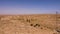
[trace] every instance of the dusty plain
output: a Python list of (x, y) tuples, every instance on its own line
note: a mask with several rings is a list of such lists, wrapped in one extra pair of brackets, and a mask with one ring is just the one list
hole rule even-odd
[(0, 15), (0, 34), (60, 34), (60, 14), (56, 15), (57, 14), (32, 14), (30, 15)]

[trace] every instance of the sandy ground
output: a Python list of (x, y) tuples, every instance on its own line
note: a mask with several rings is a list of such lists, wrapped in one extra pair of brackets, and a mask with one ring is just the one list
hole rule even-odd
[[(60, 30), (59, 26), (60, 28), (60, 15), (57, 16), (57, 19), (56, 16), (57, 15), (51, 14), (41, 14), (37, 15), (1, 15), (0, 18), (0, 34), (60, 34), (60, 33), (55, 30)], [(58, 23), (56, 23), (56, 20), (57, 20)], [(57, 28), (56, 29), (56, 27), (57, 27)]]

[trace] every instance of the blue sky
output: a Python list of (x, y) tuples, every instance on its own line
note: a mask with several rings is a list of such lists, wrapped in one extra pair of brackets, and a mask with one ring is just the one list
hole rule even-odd
[(0, 14), (55, 14), (57, 10), (60, 14), (60, 0), (0, 0)]

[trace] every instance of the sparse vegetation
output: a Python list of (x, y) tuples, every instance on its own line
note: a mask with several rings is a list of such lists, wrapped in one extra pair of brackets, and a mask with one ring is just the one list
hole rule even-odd
[(60, 33), (60, 30), (56, 30), (56, 31)]
[(30, 23), (30, 19), (25, 20)]
[(58, 33), (54, 33), (52, 34), (56, 34)]
[(37, 21), (37, 19), (33, 19), (32, 17), (31, 21)]
[[(34, 30), (40, 31), (39, 34), (42, 31), (43, 32), (43, 31), (49, 32), (50, 33), (50, 32), (53, 32), (52, 29), (55, 29), (54, 27), (56, 27), (54, 25), (56, 21), (55, 21), (56, 16), (55, 15), (39, 15), (38, 17), (37, 15), (34, 15), (33, 18), (32, 17), (27, 17), (26, 19), (25, 15), (23, 17), (16, 17), (14, 18), (13, 16), (10, 19), (9, 17), (7, 18), (7, 17), (4, 17), (4, 18), (7, 18), (6, 20), (4, 19), (2, 21), (0, 21), (0, 29), (3, 29), (1, 27), (3, 27), (6, 28), (7, 31), (14, 30), (14, 31), (17, 31), (19, 29), (19, 31), (18, 32), (21, 32), (22, 31), (22, 32), (24, 31), (24, 32), (26, 32), (26, 30), (33, 33), (35, 33), (35, 31), (34, 32), (32, 32)], [(60, 32), (60, 30), (57, 30), (57, 32)], [(30, 28), (29, 26), (33, 26)], [(26, 27), (29, 27), (29, 28), (26, 28)], [(34, 27), (37, 27), (37, 28), (34, 28)], [(9, 18), (10, 20), (7, 19)], [(47, 18), (46, 16), (48, 16)], [(6, 24), (8, 24), (7, 26)], [(55, 33), (52, 33), (55, 34)], [(51, 24), (53, 24), (51, 25)], [(39, 28), (39, 27), (41, 27)], [(44, 28), (46, 28), (44, 29)], [(9, 30), (9, 29), (11, 29)], [(33, 29), (31, 30), (31, 29)], [(42, 30), (44, 30), (42, 31)], [(37, 16), (37, 17), (36, 16)], [(7, 21), (6, 21), (7, 20)], [(2, 25), (3, 24), (3, 25)], [(26, 25), (26, 26), (25, 26)], [(59, 25), (60, 26), (60, 25)], [(8, 28), (7, 28), (8, 27)], [(12, 29), (13, 28), (13, 29)], [(16, 28), (17, 28), (17, 29)], [(15, 29), (15, 30), (14, 29)], [(51, 30), (50, 30), (51, 29)], [(4, 30), (3, 30), (4, 31)]]
[(34, 27), (40, 27), (40, 25), (39, 24), (35, 24)]
[(43, 29), (42, 26), (41, 29)]
[(59, 16), (58, 18), (60, 18)]
[(30, 24), (30, 26), (33, 26), (33, 24)]

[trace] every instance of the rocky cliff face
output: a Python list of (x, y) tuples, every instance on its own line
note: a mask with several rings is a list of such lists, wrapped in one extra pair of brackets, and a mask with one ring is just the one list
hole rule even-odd
[[(56, 31), (59, 30), (60, 32), (60, 15), (57, 16), (57, 18), (55, 14), (41, 14), (39, 15), (12, 15), (14, 16), (10, 15), (6, 15), (2, 16), (1, 14), (0, 19), (0, 34), (55, 34), (60, 33)], [(56, 24), (56, 22), (57, 22), (57, 23)]]

